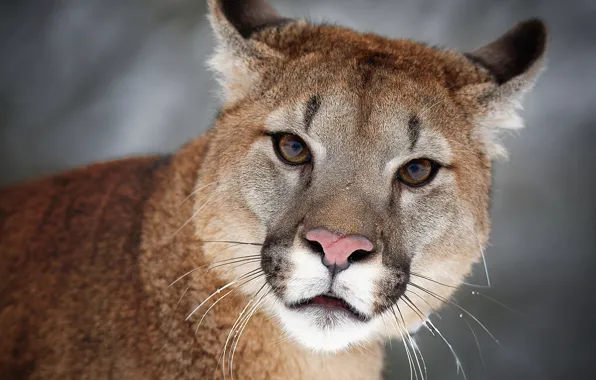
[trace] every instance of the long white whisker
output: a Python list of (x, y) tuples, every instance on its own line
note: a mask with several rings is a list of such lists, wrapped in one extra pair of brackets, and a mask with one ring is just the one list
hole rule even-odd
[(199, 213), (209, 202), (212, 198), (217, 192), (215, 189), (213, 192), (201, 206), (192, 214), (186, 222), (173, 233), (172, 237), (176, 236), (180, 231), (190, 223), (192, 219), (196, 217)]
[(194, 313), (198, 310), (207, 302), (222, 291), (231, 286), (246, 278), (248, 276), (255, 273), (257, 271), (262, 269), (258, 268), (254, 270), (223, 286), (223, 287), (219, 288), (209, 296), (194, 309), (185, 319), (185, 321), (188, 321)]
[(402, 301), (411, 309), (420, 318), (422, 322), (427, 318), (424, 314), (413, 302), (407, 295), (403, 294), (402, 297), (403, 297)]
[(398, 311), (400, 315), (404, 330), (404, 337), (408, 337), (409, 338), (409, 342), (412, 349), (418, 370), (422, 379), (423, 380), (424, 380), (424, 375), (423, 375), (419, 360), (415, 350), (411, 343), (411, 338), (409, 335), (406, 323), (402, 313), (399, 307), (399, 306), (396, 305)]
[(239, 289), (246, 284), (258, 278), (263, 275), (265, 275), (263, 273), (259, 273), (257, 272), (250, 278), (241, 284), (237, 287), (229, 291), (224, 295), (216, 300), (205, 312), (199, 322), (196, 328), (195, 333), (195, 335), (198, 331), (204, 319), (210, 310), (218, 303), (228, 295), (233, 292)]
[(425, 303), (433, 312), (439, 319), (443, 319), (442, 318), (435, 308), (433, 308), (422, 296), (410, 289), (407, 289), (406, 292), (409, 292), (415, 295)]
[(182, 299), (189, 289), (190, 287), (190, 285), (188, 285), (183, 292), (175, 306), (173, 310), (171, 315), (173, 316), (175, 312), (182, 300)]
[(424, 370), (424, 374), (423, 379), (428, 379), (428, 375), (427, 368), (424, 357), (417, 343), (413, 337), (409, 335), (408, 336), (410, 341), (410, 345), (414, 350), (414, 352), (418, 351), (418, 353), (420, 356)]
[[(222, 363), (222, 372), (225, 378), (226, 374), (225, 369), (225, 357), (227, 349), (228, 344), (236, 327), (246, 311), (252, 304), (254, 297), (249, 300), (249, 301), (238, 316), (235, 321), (230, 330), (220, 356), (216, 369), (219, 368), (220, 363)], [(223, 363), (222, 361), (223, 358)]]
[(491, 288), (491, 286), (475, 284), (470, 283), (463, 281), (461, 281), (460, 284), (475, 288)]
[(273, 347), (276, 347), (291, 340), (293, 338), (290, 336), (285, 335), (282, 339), (278, 340), (274, 345), (273, 343)]
[(225, 380), (226, 374), (225, 367), (226, 363), (225, 359), (228, 345), (229, 341), (231, 345), (233, 341), (233, 337), (231, 343), (230, 340), (232, 335), (237, 336), (234, 333), (235, 329), (241, 324), (244, 319), (244, 315), (247, 309), (251, 306), (267, 283), (265, 282), (248, 302), (239, 315), (232, 326), (226, 339), (226, 341), (222, 350), (222, 354), (219, 359), (216, 369), (219, 368), (220, 363), (223, 359), (222, 366), (222, 373)]
[(471, 294), (480, 296), (512, 312), (526, 318), (528, 317), (528, 315), (524, 313), (512, 308), (497, 300), (491, 297), (476, 291), (472, 291)]
[[(395, 312), (392, 305), (391, 309), (394, 316), (396, 327), (396, 329), (399, 334), (401, 338), (402, 344), (404, 345), (404, 349), (406, 353), (408, 360), (410, 372), (410, 380), (412, 380), (414, 372), (413, 371), (414, 366), (413, 365), (413, 361), (405, 340), (401, 329), (399, 325), (399, 321)], [(396, 306), (398, 305), (393, 305)]]
[(270, 294), (270, 292), (266, 292), (268, 293), (263, 294), (259, 300), (255, 303), (255, 305), (249, 314), (244, 323), (238, 334), (238, 336), (235, 343), (231, 353), (230, 368), (230, 375), (232, 379), (233, 380), (233, 361), (235, 352), (242, 334), (244, 330), (248, 324), (253, 315), (258, 311), (258, 307), (261, 305), (264, 300), (264, 298)]
[[(424, 358), (418, 346), (414, 341), (410, 334), (407, 334), (410, 344), (414, 352), (415, 357), (420, 370), (420, 364), (418, 361), (418, 357), (416, 353), (416, 348), (420, 355), (424, 368), (426, 378), (428, 377), (427, 370)], [(417, 316), (421, 318), (422, 324), (426, 318), (420, 309), (415, 305), (411, 299), (404, 294), (402, 297), (405, 304), (411, 309), (412, 309)], [(401, 317), (405, 328), (407, 333), (407, 327), (403, 316), (400, 311)], [(421, 370), (421, 376), (424, 380)]]
[(190, 198), (198, 192), (214, 184), (217, 184), (217, 181), (215, 181), (200, 187), (196, 189), (192, 192), (181, 202), (180, 206), (183, 204)]
[(196, 240), (196, 243), (218, 243), (235, 244), (253, 246), (259, 246), (261, 247), (265, 244), (260, 243), (246, 242), (235, 241), (227, 240)]
[(460, 318), (464, 321), (472, 334), (473, 337), (476, 343), (479, 355), (482, 363), (485, 376), (486, 378), (487, 376), (487, 372), (486, 365), (484, 359), (477, 336), (473, 329), (469, 323), (463, 316), (464, 315), (460, 314)]
[[(223, 260), (214, 263), (206, 264), (196, 267), (187, 272), (178, 278), (169, 285), (168, 284), (168, 288), (171, 287), (184, 278), (189, 275), (205, 267), (209, 268), (204, 272), (207, 273), (216, 268), (223, 266), (237, 263), (242, 262), (247, 263), (252, 262), (256, 262), (260, 261), (260, 255), (255, 255), (255, 257), (249, 257), (235, 258)], [(224, 261), (227, 263), (220, 263)]]
[[(454, 289), (458, 289), (461, 287), (459, 286), (451, 285), (443, 283), (426, 276), (413, 272), (409, 273), (413, 276), (421, 278), (434, 283), (437, 284), (450, 288)], [(473, 284), (462, 281), (460, 285), (462, 284), (468, 286), (478, 288), (489, 288), (489, 286), (483, 285)]]
[(434, 330), (447, 346), (451, 352), (456, 362), (456, 369), (458, 374), (459, 374), (460, 369), (465, 380), (467, 380), (467, 376), (459, 358), (456, 353), (452, 346), (448, 341), (442, 334), (438, 328), (434, 325), (430, 319), (426, 319), (425, 325), (430, 331), (431, 326), (433, 331)]
[[(492, 297), (486, 295), (477, 291), (470, 291), (471, 294), (480, 296), (512, 312), (524, 317), (528, 317), (526, 314), (510, 307)], [(410, 273), (413, 275), (437, 284), (450, 288), (455, 289), (459, 289), (458, 287), (442, 283), (421, 275), (413, 273)], [(417, 293), (409, 289), (406, 290), (410, 292), (418, 297), (426, 303), (433, 311), (433, 312), (437, 313), (428, 302)], [(469, 286), (476, 287), (488, 288), (488, 286), (479, 285), (471, 284), (463, 282), (465, 284)], [(436, 315), (440, 318), (438, 314)]]
[(477, 236), (478, 245), (481, 255), (486, 276), (487, 284), (488, 287), (491, 287), (491, 283), (488, 270), (487, 264), (484, 251), (484, 248), (482, 247), (478, 237)]
[[(385, 318), (385, 314), (381, 314), (380, 316), (385, 329), (388, 331), (390, 331), (391, 327), (387, 325), (387, 322)], [(389, 340), (390, 349), (392, 350), (393, 349), (392, 344), (392, 340)]]
[(410, 282), (411, 285), (421, 290), (443, 302), (447, 303), (456, 307), (472, 318), (476, 323), (481, 326), (486, 333), (494, 340), (497, 345), (502, 346), (492, 333), (487, 329), (485, 325), (478, 320), (475, 316), (462, 307), (456, 303), (443, 298), (428, 290)]

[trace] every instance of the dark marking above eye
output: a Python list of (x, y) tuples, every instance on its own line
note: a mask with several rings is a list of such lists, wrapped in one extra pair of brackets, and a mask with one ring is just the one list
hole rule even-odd
[(321, 99), (319, 95), (313, 95), (308, 101), (306, 105), (306, 109), (304, 115), (303, 120), (306, 132), (310, 127), (313, 119), (315, 115), (318, 111), (320, 107), (321, 103)]
[(410, 151), (412, 151), (416, 144), (420, 136), (420, 132), (421, 124), (420, 120), (416, 115), (412, 115), (409, 120), (408, 123), (408, 135), (410, 143), (410, 148), (409, 146)]

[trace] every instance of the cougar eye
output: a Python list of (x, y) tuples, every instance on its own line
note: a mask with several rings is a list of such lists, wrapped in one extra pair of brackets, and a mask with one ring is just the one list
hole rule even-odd
[(281, 160), (289, 164), (296, 165), (304, 164), (310, 161), (311, 157), (311, 153), (305, 142), (299, 137), (295, 135), (287, 133), (281, 133), (273, 136), (274, 147)]
[(398, 174), (397, 176), (399, 180), (409, 186), (416, 187), (424, 185), (432, 179), (439, 166), (434, 162), (428, 159), (414, 159), (405, 164), (398, 170)]

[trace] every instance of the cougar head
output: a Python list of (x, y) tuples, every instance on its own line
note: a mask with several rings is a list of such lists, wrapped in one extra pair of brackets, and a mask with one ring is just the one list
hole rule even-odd
[(455, 289), (440, 284), (459, 285), (480, 257), (489, 235), (489, 191), (491, 184), (491, 161), (506, 155), (497, 135), (500, 129), (521, 128), (522, 122), (516, 112), (522, 94), (531, 87), (544, 62), (546, 29), (538, 19), (522, 22), (491, 43), (465, 54), (404, 40), (396, 40), (330, 25), (319, 25), (282, 17), (265, 0), (211, 1), (209, 17), (218, 43), (209, 63), (222, 86), (223, 107), (210, 134), (210, 145), (201, 168), (197, 187), (209, 187), (196, 198), (196, 235), (206, 240), (252, 242), (225, 248), (216, 243), (205, 243), (205, 253), (214, 260), (252, 256), (258, 258), (221, 275), (247, 283), (243, 290), (279, 319), (281, 326), (293, 339), (313, 350), (338, 351), (368, 339), (399, 336), (424, 322), (428, 314), (441, 307)]

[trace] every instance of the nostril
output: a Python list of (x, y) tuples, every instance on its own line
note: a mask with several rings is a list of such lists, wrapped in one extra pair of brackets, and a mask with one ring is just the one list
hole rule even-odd
[(353, 263), (361, 261), (368, 257), (371, 253), (370, 251), (362, 250), (355, 250), (348, 258), (348, 262)]
[(324, 256), (324, 249), (322, 245), (318, 242), (313, 240), (307, 240), (307, 243), (312, 251), (322, 256)]

